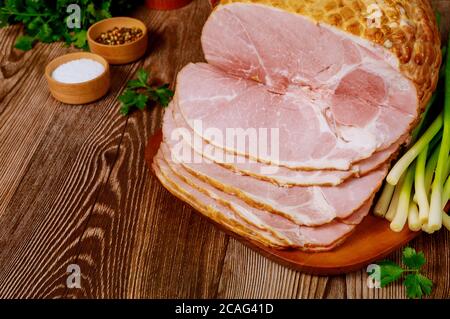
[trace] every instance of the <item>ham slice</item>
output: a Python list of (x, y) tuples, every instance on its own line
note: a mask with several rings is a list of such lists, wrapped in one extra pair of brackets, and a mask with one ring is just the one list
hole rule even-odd
[[(227, 152), (222, 149), (210, 144), (194, 133), (184, 120), (180, 113), (175, 99), (171, 104), (164, 118), (165, 125), (170, 127), (170, 132), (174, 127), (189, 133), (185, 134), (180, 134), (189, 147), (193, 149), (196, 153), (201, 155), (212, 161), (238, 173), (254, 177), (263, 180), (268, 181), (280, 186), (310, 186), (314, 185), (335, 186), (340, 184), (350, 177), (355, 177), (364, 175), (373, 171), (383, 165), (396, 154), (401, 144), (406, 142), (408, 135), (403, 136), (400, 140), (387, 149), (376, 153), (369, 158), (354, 164), (349, 171), (335, 170), (293, 170), (285, 167), (267, 164), (251, 160), (243, 156)], [(193, 141), (198, 138), (198, 143)]]
[[(284, 94), (273, 94), (266, 85), (229, 75), (217, 68), (207, 64), (189, 64), (177, 76), (177, 99), (180, 112), (194, 132), (213, 145), (264, 163), (274, 164), (296, 169), (329, 169), (348, 170), (353, 163), (368, 157), (378, 150), (387, 148), (397, 141), (406, 133), (417, 116), (414, 112), (410, 114), (394, 107), (387, 107), (383, 105), (371, 106), (365, 102), (357, 105), (351, 101), (331, 101), (338, 98), (337, 93), (310, 92), (298, 87), (292, 87)], [(248, 132), (253, 132), (264, 129), (270, 132), (277, 130), (276, 146), (268, 142), (267, 151), (262, 151), (248, 143), (244, 143), (236, 137), (227, 138), (226, 143), (204, 134), (209, 131), (217, 131), (219, 136), (230, 136), (233, 131), (241, 130), (243, 137)], [(346, 107), (360, 109), (362, 113), (353, 117), (353, 122), (341, 109)], [(416, 107), (417, 102), (405, 98), (405, 102)], [(382, 103), (386, 103), (388, 93), (384, 92)], [(348, 121), (344, 124), (338, 117), (338, 112), (340, 117)], [(358, 78), (361, 82), (373, 80)], [(408, 96), (415, 96), (415, 93), (407, 92)], [(359, 87), (353, 90), (370, 90)], [(395, 82), (407, 83), (397, 78)], [(359, 123), (364, 113), (366, 119)], [(272, 135), (266, 139), (272, 142)], [(349, 83), (344, 86), (350, 86), (355, 84)]]
[(251, 225), (246, 222), (237, 214), (223, 206), (217, 205), (213, 199), (190, 187), (172, 173), (165, 164), (161, 169), (156, 158), (152, 166), (155, 174), (164, 187), (168, 190), (175, 196), (187, 203), (207, 217), (229, 230), (246, 238), (274, 248), (284, 248), (287, 244), (267, 231), (256, 229)]
[[(314, 186), (308, 187), (297, 186), (288, 188), (275, 185), (269, 182), (260, 181), (249, 176), (239, 175), (203, 157), (197, 163), (189, 158), (185, 158), (183, 153), (179, 154), (177, 150), (184, 150), (190, 146), (184, 144), (182, 148), (178, 147), (177, 142), (171, 139), (173, 127), (169, 121), (170, 112), (166, 112), (163, 130), (164, 142), (161, 148), (165, 158), (171, 158), (194, 176), (212, 185), (221, 190), (237, 197), (258, 208), (263, 208), (288, 219), (300, 225), (320, 225), (331, 221), (336, 218), (346, 218), (366, 203), (379, 188), (387, 172), (386, 166), (360, 178), (352, 178), (340, 185), (335, 187)], [(342, 198), (347, 199), (342, 202)]]
[[(352, 163), (368, 157), (377, 150), (389, 147), (408, 131), (417, 118), (418, 101), (416, 89), (413, 83), (399, 71), (393, 55), (379, 47), (374, 47), (363, 41), (353, 41), (349, 35), (325, 25), (316, 24), (305, 17), (262, 5), (234, 3), (224, 6), (219, 6), (205, 25), (202, 35), (203, 50), (209, 65), (190, 65), (178, 76), (179, 102), (181, 111), (190, 125), (194, 119), (202, 119), (205, 128), (214, 127), (226, 131), (225, 124), (246, 129), (254, 127), (274, 127), (279, 129), (280, 143), (279, 158), (250, 149), (209, 140), (212, 144), (267, 163), (276, 163), (293, 168), (338, 169), (349, 169)], [(237, 77), (224, 77), (222, 70)], [(261, 17), (274, 23), (260, 23)], [(193, 83), (192, 74), (201, 81)], [(309, 123), (300, 128), (297, 123)], [(216, 100), (208, 102), (205, 96)], [(216, 36), (221, 29), (221, 37)]]
[[(159, 170), (163, 172), (164, 178), (168, 180), (175, 180), (174, 184), (188, 194), (194, 195), (196, 203), (200, 197), (204, 200), (203, 205), (208, 204), (209, 207), (220, 207), (220, 210), (228, 215), (240, 216), (236, 218), (243, 224), (250, 228), (256, 229), (255, 233), (268, 233), (284, 243), (285, 248), (295, 248), (305, 250), (318, 251), (332, 248), (353, 231), (354, 225), (343, 223), (345, 222), (332, 222), (323, 226), (315, 227), (299, 226), (281, 217), (248, 205), (232, 196), (214, 189), (208, 184), (194, 178), (180, 166), (160, 154), (154, 159)], [(371, 202), (367, 202), (356, 214), (358, 219), (368, 214)]]
[[(373, 71), (374, 63), (400, 73), (412, 84), (416, 93), (412, 98), (420, 102), (416, 106), (419, 112), (423, 110), (437, 85), (439, 70), (442, 58), (440, 34), (436, 22), (434, 10), (428, 0), (375, 1), (369, 0), (309, 1), (287, 0), (221, 0), (205, 25), (202, 34), (202, 44), (206, 59), (209, 63), (219, 67), (228, 73), (265, 83), (276, 91), (282, 92), (291, 84), (312, 84), (316, 87), (329, 87), (330, 83), (338, 84), (345, 76), (361, 69), (371, 70), (374, 75), (382, 75), (383, 81), (397, 87), (390, 76), (380, 69)], [(353, 97), (369, 98), (368, 103), (376, 101), (376, 90), (354, 92)], [(391, 106), (401, 104), (402, 97), (398, 96)], [(371, 88), (377, 88), (377, 83), (373, 82)], [(405, 109), (414, 107), (404, 104)], [(401, 84), (400, 89), (409, 90)], [(358, 109), (355, 114), (361, 114)]]

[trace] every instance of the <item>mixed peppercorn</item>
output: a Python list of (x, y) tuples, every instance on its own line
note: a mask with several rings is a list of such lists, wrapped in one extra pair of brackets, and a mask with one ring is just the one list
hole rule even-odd
[(135, 27), (129, 28), (124, 27), (120, 28), (116, 27), (111, 30), (101, 33), (99, 37), (97, 37), (96, 42), (107, 45), (119, 45), (133, 42), (143, 36), (143, 31), (139, 28)]

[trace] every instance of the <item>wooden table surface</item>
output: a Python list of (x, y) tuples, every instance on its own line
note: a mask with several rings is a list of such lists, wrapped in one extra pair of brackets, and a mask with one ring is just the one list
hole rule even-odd
[[(341, 276), (321, 277), (300, 273), (274, 263), (224, 234), (167, 192), (152, 175), (144, 161), (144, 150), (147, 139), (160, 127), (162, 110), (158, 107), (126, 117), (120, 115), (117, 99), (127, 80), (131, 79), (139, 68), (144, 67), (160, 80), (173, 83), (177, 72), (189, 62), (203, 60), (199, 39), (202, 26), (210, 11), (207, 0), (195, 0), (190, 6), (169, 13), (138, 9), (134, 15), (145, 21), (150, 30), (150, 50), (146, 58), (136, 63), (112, 68), (112, 87), (109, 94), (99, 102), (82, 106), (68, 106), (55, 101), (49, 94), (44, 77), (44, 67), (51, 59), (73, 50), (60, 44), (39, 44), (32, 50), (25, 53), (13, 48), (15, 39), (21, 32), (19, 25), (0, 30), (0, 297), (28, 297), (51, 298), (57, 297), (170, 298), (376, 298), (405, 297), (405, 291), (399, 283), (383, 289), (367, 289), (365, 270)], [(432, 236), (422, 235), (411, 244), (427, 256), (426, 273), (435, 283), (432, 297), (450, 297), (450, 235), (446, 230)], [(66, 284), (70, 264), (79, 264), (81, 272), (81, 289), (69, 289)], [(447, 33), (450, 25), (450, 0), (438, 0), (433, 3), (444, 14), (443, 21)], [(389, 257), (399, 261), (399, 252)]]

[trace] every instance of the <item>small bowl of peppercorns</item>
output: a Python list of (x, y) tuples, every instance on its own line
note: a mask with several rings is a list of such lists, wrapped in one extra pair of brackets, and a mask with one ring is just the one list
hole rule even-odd
[(126, 64), (137, 60), (145, 54), (148, 43), (147, 29), (144, 23), (137, 19), (126, 17), (115, 17), (100, 21), (94, 24), (89, 28), (87, 33), (88, 43), (91, 52), (101, 55), (111, 64)]

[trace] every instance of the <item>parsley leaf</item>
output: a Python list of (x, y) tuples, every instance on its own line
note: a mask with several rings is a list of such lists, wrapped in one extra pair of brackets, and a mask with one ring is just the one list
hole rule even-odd
[(155, 89), (152, 93), (154, 100), (158, 102), (162, 107), (167, 107), (170, 101), (174, 94), (169, 88), (168, 84), (165, 84)]
[(137, 71), (137, 79), (135, 79), (128, 81), (126, 88), (118, 98), (121, 103), (120, 113), (127, 116), (133, 109), (135, 107), (141, 110), (145, 109), (150, 100), (159, 104), (163, 107), (166, 107), (169, 103), (174, 94), (170, 89), (168, 83), (155, 88), (151, 87), (148, 83), (149, 73), (143, 69)]
[(130, 80), (127, 84), (127, 88), (133, 89), (140, 88), (145, 88), (145, 84), (144, 86), (141, 81), (134, 79), (132, 80)]
[(137, 73), (137, 77), (138, 79), (144, 88), (147, 84), (149, 75), (144, 69), (139, 69)]
[(420, 298), (424, 295), (430, 295), (433, 285), (432, 281), (419, 273), (413, 273), (406, 276), (405, 279), (404, 284), (406, 288), (408, 298)]
[(75, 46), (79, 48), (87, 48), (87, 32), (86, 30), (82, 30), (77, 32), (72, 36), (72, 41)]
[(53, 31), (49, 24), (45, 23), (39, 28), (39, 30), (36, 36), (39, 40), (45, 43), (49, 43), (52, 42), (53, 36), (52, 38), (53, 32)]
[(136, 98), (135, 100), (135, 104), (140, 110), (144, 110), (147, 104), (147, 102), (149, 98), (148, 96), (143, 94), (139, 94)]
[(417, 253), (416, 250), (410, 247), (406, 247), (403, 252), (402, 262), (403, 260), (403, 262), (408, 268), (416, 270), (420, 269), (425, 263), (426, 261), (425, 257), (423, 253), (424, 252)]
[(17, 38), (15, 45), (15, 48), (25, 51), (30, 50), (32, 47), (35, 40), (35, 38), (33, 37), (24, 35)]
[(96, 10), (94, 4), (95, 3), (89, 3), (86, 8), (86, 12), (92, 15), (93, 16), (97, 15), (96, 14)]
[(0, 14), (0, 28), (4, 27), (8, 25), (8, 16), (5, 14)]
[(125, 116), (129, 114), (130, 112), (130, 110), (131, 106), (129, 105), (122, 105), (120, 109), (120, 113)]
[(386, 260), (379, 263), (381, 275), (381, 287), (384, 287), (393, 282), (399, 279), (402, 275), (404, 271), (399, 265), (391, 261), (387, 260)]
[(137, 93), (132, 90), (125, 90), (121, 96), (119, 96), (119, 101), (123, 103), (121, 104), (128, 105), (133, 105), (138, 95)]

